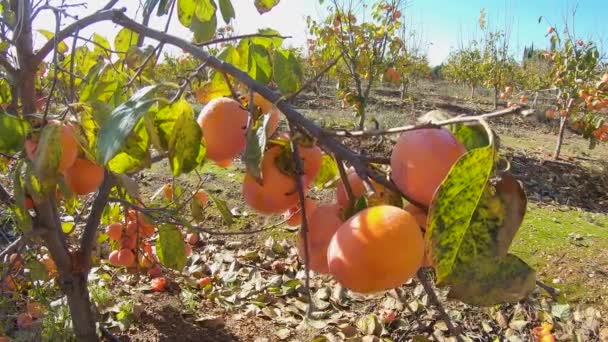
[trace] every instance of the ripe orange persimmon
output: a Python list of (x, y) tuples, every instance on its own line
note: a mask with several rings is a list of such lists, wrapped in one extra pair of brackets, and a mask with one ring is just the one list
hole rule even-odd
[(399, 138), (393, 149), (390, 160), (392, 169), (391, 176), (397, 187), (409, 198), (421, 204), (429, 206), (436, 190), (447, 175), (452, 166), (460, 157), (466, 153), (466, 149), (449, 131), (442, 129), (429, 128), (404, 132)]
[(424, 254), (424, 241), (420, 228), (411, 214), (404, 210), (394, 206), (380, 205), (362, 210), (353, 216), (340, 226), (331, 240), (328, 249), (328, 264), (329, 272), (345, 287), (360, 293), (371, 293), (390, 289), (399, 286), (411, 278), (421, 266)]
[(173, 199), (173, 189), (171, 184), (168, 183), (163, 185), (163, 192), (165, 197), (168, 201), (172, 201)]
[(167, 282), (165, 278), (163, 277), (158, 277), (153, 279), (152, 278), (151, 284), (152, 290), (156, 292), (161, 292), (165, 290), (166, 284)]
[(186, 240), (189, 244), (194, 245), (199, 242), (199, 235), (196, 233), (188, 233), (186, 236)]
[(135, 236), (137, 232), (138, 228), (138, 225), (136, 221), (133, 221), (129, 220), (125, 228), (125, 235), (128, 236)]
[(66, 183), (73, 192), (80, 195), (84, 195), (96, 191), (104, 180), (104, 168), (93, 162), (86, 159), (78, 158), (71, 167), (67, 169), (64, 173)]
[(117, 250), (111, 251), (108, 257), (108, 261), (111, 265), (116, 266), (120, 266), (119, 264), (118, 255), (119, 251)]
[(298, 194), (295, 177), (283, 173), (275, 163), (282, 151), (279, 146), (273, 146), (265, 152), (262, 162), (263, 185), (259, 185), (254, 177), (246, 173), (243, 183), (242, 192), (246, 203), (253, 209), (262, 214), (276, 214), (281, 213), (296, 205), (298, 201)]
[(506, 88), (505, 86), (505, 91), (506, 95), (510, 95), (512, 93), (513, 89), (513, 87), (511, 86), (507, 86)]
[(310, 146), (299, 145), (298, 148), (299, 155), (302, 161), (303, 167), (303, 174), (302, 179), (305, 186), (310, 185), (314, 180), (320, 170), (322, 161), (322, 152), (320, 148), (316, 145)]
[(162, 275), (162, 270), (158, 264), (157, 264), (150, 268), (148, 270), (148, 274), (150, 278), (154, 278), (161, 277)]
[(113, 223), (109, 225), (108, 225), (106, 229), (106, 233), (111, 240), (117, 241), (121, 239), (123, 231), (123, 225), (120, 223)]
[[(366, 193), (366, 189), (363, 181), (358, 175), (353, 168), (347, 169), (347, 178), (351, 188), (353, 195), (356, 199), (362, 196)], [(336, 193), (337, 203), (343, 208), (348, 207), (349, 201), (347, 193), (346, 188), (341, 178), (336, 189)], [(374, 188), (375, 192), (379, 197), (383, 197), (385, 195), (386, 191), (385, 187), (372, 180), (371, 182)]]
[(193, 197), (199, 200), (200, 203), (202, 207), (205, 207), (208, 203), (208, 197), (206, 193), (204, 191), (200, 190), (196, 192), (195, 192)]
[[(60, 125), (61, 127), (60, 137), (61, 151), (61, 155), (58, 170), (63, 173), (73, 165), (77, 158), (79, 149), (75, 136), (74, 130), (71, 125), (65, 125), (56, 120), (52, 120), (47, 123), (49, 125)], [(33, 161), (35, 158), (38, 142), (34, 137), (26, 140), (24, 147), (28, 158)]]
[(427, 221), (427, 212), (421, 208), (412, 204), (408, 204), (403, 208), (408, 212), (415, 218), (416, 222), (420, 227), (422, 231), (426, 231)]
[(44, 309), (42, 305), (40, 303), (36, 302), (28, 302), (26, 306), (26, 311), (33, 317), (31, 318), (37, 319), (42, 317), (44, 313)]
[(131, 249), (126, 248), (122, 248), (118, 253), (117, 257), (118, 265), (127, 267), (131, 267), (135, 262), (135, 257)]
[[(287, 218), (286, 223), (290, 226), (296, 226), (301, 224), (302, 220), (301, 206), (302, 205), (298, 204), (287, 211), (283, 216)], [(316, 202), (309, 198), (305, 198), (305, 206), (306, 216), (309, 220), (314, 211), (315, 211), (317, 207)]]
[(198, 280), (197, 283), (200, 287), (205, 287), (212, 284), (213, 280), (212, 278), (207, 276), (208, 277), (203, 277)]
[(41, 260), (41, 263), (45, 265), (47, 269), (47, 271), (51, 274), (55, 274), (57, 271), (57, 267), (53, 259), (48, 255), (44, 255)]
[(124, 249), (133, 249), (137, 246), (136, 241), (136, 236), (132, 235), (127, 235), (123, 237), (121, 241), (121, 247)]
[[(336, 204), (320, 205), (312, 214), (308, 223), (308, 231), (307, 235), (308, 241), (309, 261), (310, 269), (316, 272), (324, 274), (329, 273), (327, 254), (329, 243), (337, 229), (342, 225), (343, 221), (341, 217), (341, 207)], [(300, 233), (297, 246), (299, 258), (303, 263), (305, 260), (305, 247), (302, 233)]]
[(155, 232), (155, 228), (154, 225), (147, 223), (142, 223), (144, 224), (140, 224), (139, 229), (140, 236), (143, 238), (149, 238), (153, 236)]
[(25, 199), (25, 208), (28, 209), (33, 209), (34, 207), (34, 203), (32, 197), (28, 196), (26, 196)]
[(528, 97), (525, 95), (521, 95), (520, 99), (520, 103), (525, 104), (528, 102)]
[(238, 101), (226, 97), (224, 98), (216, 98), (207, 103), (199, 115), (197, 121), (202, 130), (204, 139), (206, 146), (206, 157), (211, 160), (224, 163), (228, 160), (232, 159), (242, 152), (245, 146), (245, 133), (248, 117), (248, 113), (243, 109)]
[(22, 263), (22, 259), (19, 254), (15, 253), (14, 253), (9, 256), (9, 265), (12, 265), (12, 269), (15, 271), (18, 271), (21, 267)]

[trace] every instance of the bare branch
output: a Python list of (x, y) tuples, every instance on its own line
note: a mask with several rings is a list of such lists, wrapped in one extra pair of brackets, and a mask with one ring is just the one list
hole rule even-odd
[(6, 56), (0, 54), (0, 66), (1, 66), (5, 69), (7, 73), (11, 74), (12, 76), (16, 76), (18, 72), (18, 71), (10, 62), (6, 57)]
[[(75, 32), (80, 30), (97, 22), (111, 20), (118, 14), (123, 14), (127, 10), (123, 8), (124, 9), (103, 10), (78, 20), (75, 22), (69, 25), (62, 30), (54, 37), (57, 41), (61, 41), (74, 34)], [(53, 40), (49, 40), (35, 55), (33, 59), (33, 64), (37, 65), (53, 50), (54, 46)]]
[(106, 11), (112, 9), (112, 8), (118, 1), (118, 0), (110, 0), (106, 5), (101, 8), (98, 12)]
[(14, 204), (14, 199), (2, 185), (0, 183), (0, 202), (4, 202), (6, 205), (10, 205), (9, 206)]
[(265, 38), (283, 38), (281, 39), (293, 38), (290, 36), (284, 36), (273, 34), (263, 34), (258, 33), (254, 34), (247, 34), (235, 36), (220, 38), (201, 43), (194, 44), (201, 47), (231, 41), (239, 40), (243, 39), (256, 37)]
[(112, 176), (109, 171), (105, 170), (104, 180), (92, 205), (84, 230), (81, 240), (81, 249), (83, 252), (88, 263), (89, 262), (92, 248), (96, 240), (96, 231), (99, 225), (103, 210), (108, 202), (109, 194), (114, 182)]
[(431, 303), (435, 306), (439, 313), (442, 320), (446, 323), (448, 330), (450, 334), (456, 337), (457, 341), (463, 341), (459, 335), (459, 331), (453, 324), (450, 317), (446, 312), (443, 306), (439, 300), (433, 288), (426, 275), (425, 271), (422, 268), (418, 270), (417, 275), (424, 288), (424, 289), (428, 296)]
[(461, 116), (433, 123), (426, 123), (415, 125), (407, 125), (383, 130), (351, 131), (327, 131), (326, 134), (341, 137), (366, 137), (382, 135), (395, 134), (418, 129), (443, 126), (460, 123), (474, 122), (482, 120), (496, 117), (522, 113), (522, 107), (518, 106), (511, 107), (488, 113), (472, 116)]
[(287, 98), (288, 102), (292, 100), (296, 97), (303, 91), (308, 88), (313, 84), (316, 82), (334, 66), (342, 59), (343, 55), (343, 53), (342, 52), (339, 56), (330, 63), (321, 71), (317, 74), (305, 84), (298, 90)]

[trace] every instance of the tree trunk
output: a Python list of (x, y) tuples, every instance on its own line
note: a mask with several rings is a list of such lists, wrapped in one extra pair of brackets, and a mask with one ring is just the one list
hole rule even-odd
[(78, 341), (98, 341), (99, 339), (96, 329), (95, 322), (95, 318), (91, 309), (91, 303), (89, 295), (89, 291), (87, 285), (87, 273), (80, 273), (70, 274), (62, 277), (60, 284), (62, 292), (66, 295), (76, 337)]
[(558, 134), (556, 146), (553, 157), (553, 160), (558, 160), (561, 150), (562, 143), (563, 141), (563, 137), (565, 129), (568, 119), (567, 115), (566, 117), (561, 117), (560, 122), (559, 132)]
[(364, 104), (361, 104), (361, 106), (359, 110), (358, 111), (359, 118), (358, 127), (359, 130), (364, 130), (366, 115), (365, 111)]
[[(56, 206), (56, 200), (52, 190), (49, 196), (36, 205), (35, 229), (39, 229), (44, 231), (41, 237), (57, 267), (58, 274), (58, 282), (62, 292), (66, 295), (76, 337), (80, 341), (99, 341), (97, 333), (87, 286), (88, 267), (78, 270), (65, 240)], [(15, 43), (20, 69), (18, 84), (18, 91), (21, 102), (23, 114), (31, 114), (36, 112), (35, 100), (36, 96), (36, 74), (38, 66), (34, 61), (32, 29), (30, 18), (32, 14), (32, 4), (30, 0), (24, 0), (17, 3), (17, 13), (24, 19), (22, 23), (21, 32)]]
[(493, 103), (494, 109), (497, 109), (498, 105), (498, 103), (499, 91), (497, 86), (495, 86), (494, 89), (494, 96)]
[(405, 95), (407, 91), (407, 86), (405, 82), (401, 82), (400, 96), (400, 100), (403, 101), (405, 97)]
[(471, 86), (470, 99), (473, 100), (474, 96), (475, 87), (473, 86)]

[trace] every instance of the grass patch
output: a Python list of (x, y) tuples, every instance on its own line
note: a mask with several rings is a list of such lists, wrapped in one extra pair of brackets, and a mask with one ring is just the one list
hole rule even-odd
[(539, 272), (539, 278), (546, 282), (551, 283), (553, 279), (560, 278), (560, 283), (550, 285), (559, 287), (565, 293), (569, 300), (576, 301), (583, 299), (593, 300), (601, 295), (603, 279), (588, 277), (597, 268), (597, 264), (602, 262), (600, 256), (608, 247), (608, 216), (604, 214), (591, 213), (574, 209), (565, 211), (540, 206), (530, 203), (523, 223), (511, 247), (511, 252), (527, 262)]

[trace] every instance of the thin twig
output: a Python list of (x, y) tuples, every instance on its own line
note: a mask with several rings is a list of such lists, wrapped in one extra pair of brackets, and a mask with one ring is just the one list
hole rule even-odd
[(348, 202), (350, 207), (354, 204), (355, 200), (355, 197), (349, 180), (342, 161), (339, 157), (336, 157), (336, 162), (338, 166), (339, 173), (342, 181), (342, 183), (346, 191)]
[(551, 296), (553, 300), (557, 300), (559, 296), (558, 290), (542, 282), (537, 280), (535, 284), (544, 290)]
[(113, 178), (110, 172), (106, 170), (104, 176), (104, 180), (92, 205), (83, 233), (80, 244), (80, 247), (84, 254), (87, 262), (88, 263), (90, 259), (91, 252), (96, 240), (96, 231), (99, 225), (103, 211), (108, 201), (110, 191), (113, 186), (114, 182)]
[(287, 101), (291, 101), (295, 98), (303, 91), (307, 89), (315, 83), (324, 75), (343, 58), (343, 54), (342, 52), (339, 56), (330, 63), (321, 71), (308, 81), (298, 90), (287, 98)]
[(522, 107), (518, 106), (507, 108), (496, 111), (472, 116), (462, 116), (432, 123), (426, 123), (396, 127), (382, 130), (376, 130), (342, 131), (334, 131), (328, 130), (325, 132), (329, 135), (341, 137), (365, 137), (382, 135), (393, 134), (424, 128), (437, 127), (460, 123), (475, 122), (475, 121), (479, 122), (480, 120), (515, 114), (520, 114), (522, 111)]
[[(228, 76), (226, 73), (222, 72), (222, 75), (226, 83), (227, 84), (233, 98), (233, 99), (238, 100), (238, 95), (234, 89), (233, 85)], [(254, 102), (252, 101), (251, 101), (252, 103)]]
[[(304, 242), (304, 246), (305, 282), (309, 304), (307, 312), (308, 318), (315, 311), (314, 302), (312, 299), (312, 292), (310, 286), (310, 256), (308, 236), (308, 219), (306, 213), (304, 183), (302, 179), (303, 171), (303, 166), (298, 149), (298, 145), (293, 139), (290, 139), (290, 143), (292, 152), (292, 156), (295, 163), (296, 177), (296, 183), (300, 205), (301, 215), (302, 218), (300, 231)], [(290, 134), (292, 138), (296, 132), (295, 128), (291, 122), (289, 123)]]
[(247, 34), (235, 36), (226, 37), (208, 41), (206, 42), (195, 44), (197, 46), (202, 47), (211, 45), (225, 42), (238, 40), (248, 38), (258, 37), (265, 38), (279, 38), (283, 39), (292, 38), (291, 36), (284, 36), (273, 34), (261, 34), (258, 33), (254, 34)]
[(454, 326), (450, 317), (445, 310), (442, 304), (438, 298), (434, 290), (423, 269), (418, 269), (417, 275), (427, 294), (431, 303), (435, 306), (438, 311), (440, 315), (442, 320), (446, 323), (447, 328), (451, 335), (455, 336), (458, 341), (462, 341), (459, 332), (455, 326)]
[(139, 77), (145, 68), (147, 64), (153, 58), (151, 57), (156, 56), (156, 51), (160, 48), (162, 44), (159, 44), (144, 60), (141, 65), (137, 67), (135, 74), (131, 77), (126, 86), (126, 87), (130, 87), (135, 80)]

